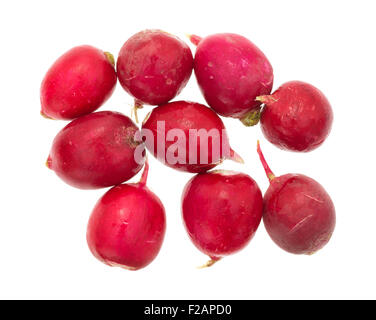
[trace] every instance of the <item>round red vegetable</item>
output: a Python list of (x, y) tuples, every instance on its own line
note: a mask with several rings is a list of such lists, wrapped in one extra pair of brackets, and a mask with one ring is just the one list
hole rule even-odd
[(323, 187), (313, 179), (301, 174), (287, 174), (279, 177), (275, 177), (265, 160), (258, 142), (258, 152), (266, 173), (270, 182), (270, 185), (264, 196), (264, 202), (263, 219), (266, 230), (274, 242), (280, 247), (288, 252), (296, 254), (312, 254), (320, 249), (327, 244), (331, 237), (335, 227), (336, 218), (334, 205), (330, 197)]
[(203, 172), (215, 167), (225, 159), (229, 159), (240, 162), (244, 161), (230, 147), (224, 125), (222, 121), (217, 114), (207, 107), (198, 103), (183, 101), (176, 101), (154, 108), (144, 121), (142, 128), (142, 132), (146, 138), (145, 143), (149, 151), (159, 160), (168, 166), (178, 170), (196, 173)]
[(136, 99), (136, 105), (145, 104), (154, 105), (158, 105), (166, 103), (180, 93), (187, 83), (191, 75), (193, 67), (193, 57), (190, 49), (187, 44), (174, 35), (158, 30), (145, 30), (134, 35), (126, 41), (120, 51), (117, 62), (117, 69), (119, 81), (124, 89)]
[(139, 172), (143, 165), (144, 161), (144, 156), (136, 162), (134, 155), (136, 147), (141, 143), (134, 140), (134, 137), (138, 129), (134, 123), (127, 117), (117, 112), (103, 111), (90, 114), (79, 118), (72, 121), (59, 132), (55, 138), (47, 161), (47, 166), (54, 171), (63, 180), (72, 186), (83, 189), (92, 189), (113, 186), (121, 183), (131, 178)]
[(269, 141), (281, 149), (293, 151), (306, 152), (313, 150), (322, 144), (330, 132), (333, 120), (333, 113), (329, 102), (322, 92), (310, 84), (298, 81), (292, 81), (284, 84), (271, 95), (258, 97), (257, 99), (265, 104), (261, 114), (261, 124), (262, 132)]
[(163, 242), (166, 226), (165, 210), (159, 198), (146, 187), (146, 183), (148, 171), (148, 164), (146, 163), (143, 175), (139, 183), (126, 184), (122, 184), (112, 188), (98, 201), (91, 215), (87, 229), (87, 240), (90, 250), (97, 259), (110, 266), (116, 266), (131, 270), (137, 270), (143, 268), (152, 262), (159, 252)]
[(262, 194), (256, 182), (249, 175), (230, 171), (217, 170), (197, 175), (191, 179), (185, 187), (182, 198), (182, 213), (185, 226), (190, 238), (196, 247), (211, 258), (206, 266), (209, 266), (223, 257), (234, 253), (245, 247), (253, 237), (258, 227), (262, 217)]
[(60, 57), (52, 66), (48, 71), (43, 80), (41, 87), (41, 114), (47, 118), (69, 120), (73, 119), (92, 112), (99, 108), (111, 95), (115, 87), (117, 79), (116, 73), (114, 67), (114, 58), (110, 53), (102, 51), (91, 46), (85, 45), (73, 48)]
[(246, 125), (249, 126), (256, 124), (259, 119), (260, 102), (255, 100), (257, 96), (270, 94), (273, 83), (273, 72), (272, 67), (265, 55), (249, 40), (237, 34), (225, 33), (210, 35), (202, 39), (197, 36), (191, 36), (190, 38), (193, 43), (197, 45), (197, 48), (194, 60), (194, 69), (197, 80), (201, 90), (209, 106), (222, 116), (238, 118)]

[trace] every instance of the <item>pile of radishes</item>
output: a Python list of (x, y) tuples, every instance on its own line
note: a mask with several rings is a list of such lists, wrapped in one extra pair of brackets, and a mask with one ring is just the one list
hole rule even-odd
[[(311, 254), (322, 248), (329, 240), (335, 227), (335, 209), (331, 198), (318, 182), (302, 174), (288, 174), (276, 177), (269, 168), (257, 142), (257, 151), (270, 183), (269, 188), (263, 196), (256, 182), (247, 174), (222, 170), (211, 170), (226, 159), (242, 162), (242, 158), (230, 146), (228, 136), (220, 116), (237, 118), (246, 126), (256, 125), (260, 121), (263, 134), (273, 144), (282, 149), (299, 152), (311, 151), (321, 145), (329, 134), (333, 119), (332, 108), (323, 93), (310, 84), (298, 81), (288, 81), (271, 94), (273, 83), (273, 69), (266, 57), (251, 41), (239, 35), (227, 33), (213, 35), (203, 38), (193, 35), (188, 38), (197, 46), (194, 58), (188, 45), (174, 35), (158, 30), (146, 30), (136, 34), (126, 41), (121, 49), (115, 66), (115, 59), (111, 54), (90, 46), (79, 46), (68, 51), (55, 62), (44, 77), (41, 88), (41, 114), (47, 118), (73, 120), (56, 135), (46, 164), (65, 182), (80, 189), (112, 188), (103, 195), (94, 208), (87, 227), (87, 241), (92, 254), (105, 264), (136, 270), (144, 267), (154, 260), (162, 245), (166, 227), (165, 209), (159, 198), (146, 187), (149, 168), (146, 155), (146, 149), (163, 163), (171, 168), (196, 174), (187, 184), (183, 192), (181, 209), (184, 224), (190, 238), (196, 247), (210, 257), (209, 266), (224, 257), (244, 248), (253, 237), (262, 218), (266, 229), (273, 241), (284, 250), (297, 254)], [(128, 117), (120, 113), (108, 111), (95, 112), (113, 93), (117, 79), (126, 92), (134, 97), (134, 112), (137, 122), (137, 109), (147, 105), (157, 106), (144, 118), (141, 129)], [(209, 107), (190, 101), (169, 101), (175, 98), (187, 84), (193, 70), (202, 93)], [(139, 183), (123, 183), (136, 175), (144, 167)], [(202, 137), (208, 133), (206, 143)]]

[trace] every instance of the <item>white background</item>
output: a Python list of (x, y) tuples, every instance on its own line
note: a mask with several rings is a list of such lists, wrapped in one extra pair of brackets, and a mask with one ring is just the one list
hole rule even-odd
[[(141, 1), (35, 1), (2, 1), (0, 5), (0, 87), (1, 129), (0, 272), (0, 298), (33, 298), (180, 299), (345, 298), (375, 298), (376, 270), (375, 148), (376, 95), (375, 91), (376, 55), (375, 32), (375, 1)], [(75, 45), (90, 44), (116, 55), (127, 38), (144, 28), (159, 28), (185, 38), (185, 33), (195, 33), (203, 36), (219, 32), (234, 32), (246, 36), (263, 50), (273, 65), (275, 74), (275, 88), (289, 80), (303, 80), (318, 86), (332, 102), (335, 118), (332, 133), (323, 146), (307, 155), (280, 151), (264, 139), (259, 128), (244, 128), (238, 120), (224, 119), (233, 147), (246, 161), (245, 166), (226, 161), (220, 168), (242, 171), (252, 176), (264, 192), (269, 185), (256, 155), (256, 140), (260, 138), (265, 156), (276, 174), (303, 173), (319, 181), (331, 195), (337, 209), (337, 225), (332, 240), (323, 250), (312, 256), (295, 256), (282, 251), (269, 239), (262, 224), (249, 246), (239, 253), (224, 259), (212, 268), (201, 270), (195, 269), (208, 259), (190, 243), (182, 224), (180, 209), (181, 191), (191, 175), (171, 170), (150, 157), (150, 173), (148, 185), (161, 199), (166, 207), (168, 227), (164, 244), (158, 257), (148, 268), (135, 272), (107, 267), (92, 256), (86, 245), (86, 224), (93, 206), (105, 190), (83, 191), (69, 187), (44, 166), (53, 138), (67, 122), (47, 120), (40, 117), (39, 88), (44, 74), (57, 57)], [(116, 110), (130, 115), (131, 99), (118, 84), (115, 94), (100, 110)], [(178, 98), (204, 103), (193, 76), (188, 86)], [(152, 107), (147, 107), (138, 114), (142, 119)]]

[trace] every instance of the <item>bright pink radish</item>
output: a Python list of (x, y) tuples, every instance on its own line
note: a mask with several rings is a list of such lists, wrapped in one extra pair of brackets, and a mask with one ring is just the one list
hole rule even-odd
[(191, 51), (187, 44), (174, 35), (158, 30), (145, 30), (134, 35), (126, 41), (120, 51), (117, 63), (117, 69), (119, 80), (123, 88), (136, 99), (136, 104), (142, 104), (157, 105), (166, 103), (180, 93), (187, 83), (191, 75), (193, 67), (193, 59)]
[(47, 161), (47, 165), (50, 169), (54, 170), (61, 179), (72, 186), (83, 189), (91, 189), (107, 187), (119, 184), (133, 177), (142, 168), (144, 161), (144, 156), (136, 162), (134, 155), (136, 147), (141, 143), (134, 140), (134, 137), (138, 129), (134, 123), (127, 117), (119, 113), (107, 111), (102, 111), (81, 117), (71, 122), (59, 132), (55, 138)]
[(265, 104), (261, 114), (261, 128), (266, 138), (272, 143), (281, 149), (293, 151), (306, 152), (313, 150), (322, 144), (330, 132), (333, 120), (333, 113), (329, 102), (322, 92), (310, 84), (298, 81), (292, 81), (284, 84), (271, 95), (258, 97), (257, 99)]
[(76, 47), (68, 51), (57, 60), (48, 71), (42, 82), (41, 91), (41, 114), (47, 118), (69, 120), (73, 119), (92, 112), (99, 108), (111, 95), (115, 87), (117, 79), (114, 67), (114, 58), (110, 53), (102, 51), (94, 47), (85, 45)]
[(146, 187), (146, 183), (148, 171), (148, 164), (146, 163), (143, 175), (139, 183), (123, 184), (117, 186), (109, 190), (97, 203), (91, 215), (87, 229), (87, 240), (90, 250), (97, 259), (110, 266), (116, 266), (131, 270), (137, 270), (143, 268), (152, 262), (159, 252), (163, 242), (166, 227), (165, 210), (159, 198)]
[(190, 238), (196, 247), (212, 259), (206, 266), (210, 266), (216, 261), (223, 257), (234, 253), (245, 247), (253, 237), (258, 227), (262, 217), (262, 194), (256, 182), (249, 175), (230, 171), (216, 170), (206, 173), (197, 175), (190, 180), (185, 187), (182, 198), (182, 213), (185, 226)]
[(272, 89), (273, 81), (273, 70), (268, 60), (262, 52), (251, 42), (247, 39), (237, 34), (226, 33), (210, 35), (202, 39), (196, 35), (190, 36), (192, 42), (197, 45), (197, 48), (194, 60), (194, 69), (197, 80), (201, 90), (209, 106), (222, 116), (238, 118), (246, 125), (249, 126), (256, 124), (259, 119), (260, 102), (255, 100), (257, 96), (269, 94)]
[(230, 147), (224, 125), (222, 121), (217, 114), (207, 107), (198, 103), (183, 101), (176, 101), (154, 108), (144, 121), (142, 128), (142, 132), (146, 138), (145, 143), (147, 148), (156, 158), (172, 168), (184, 171), (195, 173), (203, 172), (215, 167), (225, 159), (230, 159), (235, 161), (242, 162), (242, 159)]
[(274, 242), (283, 249), (290, 253), (299, 254), (311, 254), (317, 251), (327, 244), (330, 239), (335, 227), (336, 218), (334, 205), (330, 197), (323, 187), (316, 181), (304, 175), (298, 174), (287, 174), (279, 177), (275, 177), (265, 160), (258, 143), (258, 152), (266, 173), (270, 182), (270, 185), (264, 196), (264, 203), (263, 220), (267, 231)]

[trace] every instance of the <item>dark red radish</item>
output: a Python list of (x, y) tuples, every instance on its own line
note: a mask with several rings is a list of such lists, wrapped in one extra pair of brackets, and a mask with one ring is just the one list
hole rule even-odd
[(301, 174), (286, 174), (279, 177), (275, 177), (265, 160), (258, 143), (257, 150), (270, 183), (270, 185), (264, 196), (264, 200), (263, 219), (266, 230), (274, 242), (280, 247), (288, 252), (296, 254), (313, 254), (327, 244), (331, 237), (335, 227), (336, 217), (334, 205), (330, 197), (323, 187), (317, 182), (311, 178)]
[(114, 57), (109, 53), (87, 45), (75, 47), (64, 54), (54, 63), (45, 76), (42, 83), (40, 96), (41, 102), (41, 114), (47, 118), (67, 120), (71, 120), (78, 117), (92, 112), (99, 108), (112, 94), (116, 84), (117, 78), (114, 66)]
[(191, 41), (197, 46), (194, 62), (194, 70), (200, 88), (209, 106), (219, 114), (226, 117), (231, 117), (240, 119), (247, 126), (251, 126), (258, 123), (259, 117), (260, 102), (256, 100), (257, 96), (270, 94), (273, 84), (273, 70), (271, 65), (265, 55), (250, 41), (244, 37), (236, 34), (228, 33), (221, 33), (208, 36), (202, 39), (195, 35), (190, 36)]
[(115, 266), (124, 268), (130, 270), (137, 270), (145, 267), (155, 259), (159, 252), (163, 242), (166, 226), (165, 209), (159, 198), (147, 188), (146, 184), (148, 172), (148, 163), (146, 162), (144, 171), (140, 183), (122, 184), (112, 188), (98, 201), (90, 217), (87, 229), (87, 242), (90, 249), (94, 256), (102, 262), (110, 266)]
[(243, 162), (240, 156), (233, 151), (230, 147), (228, 139), (223, 122), (215, 112), (202, 104), (184, 101), (176, 101), (154, 108), (144, 121), (142, 128), (142, 133), (146, 139), (145, 140), (146, 147), (156, 158), (168, 166), (178, 170), (194, 173), (204, 172), (215, 167), (225, 159), (230, 159), (239, 162)]
[(262, 132), (269, 141), (281, 149), (300, 152), (308, 152), (320, 146), (325, 140), (329, 134), (332, 126), (333, 118), (333, 113), (330, 103), (321, 91), (310, 84), (299, 81), (292, 81), (284, 84), (271, 95), (261, 96), (256, 99), (265, 105), (261, 114), (261, 124)]
[(123, 88), (136, 99), (136, 107), (142, 104), (157, 105), (166, 103), (175, 97), (186, 85), (191, 75), (193, 68), (193, 58), (192, 53), (188, 45), (177, 37), (161, 30), (145, 30), (134, 35), (126, 41), (119, 53), (117, 65), (118, 78)]
[(131, 178), (139, 172), (143, 165), (144, 161), (144, 155), (139, 159), (135, 159), (135, 150), (141, 144), (134, 139), (138, 129), (131, 119), (117, 112), (103, 111), (83, 116), (72, 121), (59, 132), (55, 138), (47, 161), (47, 166), (51, 169), (64, 181), (72, 186), (83, 189), (93, 189), (107, 187), (119, 184)]
[(221, 258), (239, 251), (247, 245), (254, 235), (258, 227), (262, 217), (262, 210), (263, 202), (261, 192), (256, 182), (248, 175), (231, 171), (219, 170), (196, 175), (186, 184), (182, 197), (182, 212), (184, 224), (190, 238), (196, 247), (212, 259), (204, 266), (210, 266)]

